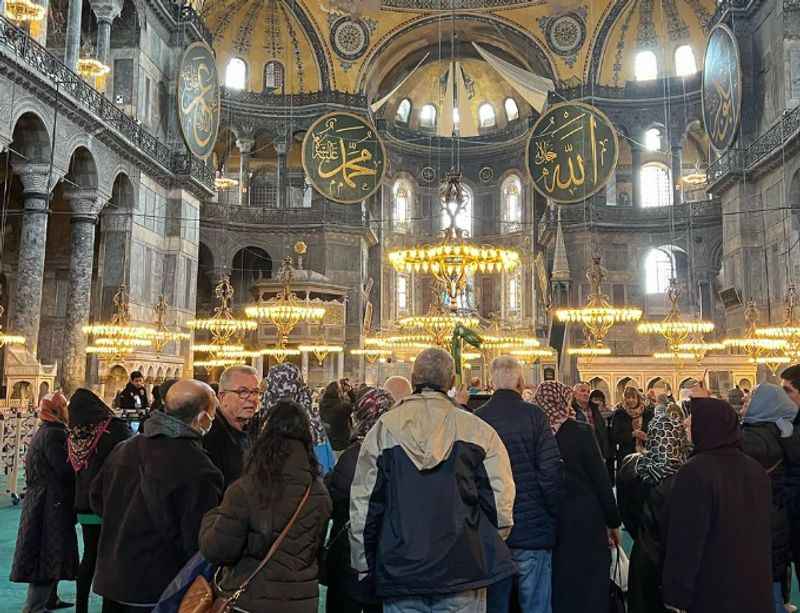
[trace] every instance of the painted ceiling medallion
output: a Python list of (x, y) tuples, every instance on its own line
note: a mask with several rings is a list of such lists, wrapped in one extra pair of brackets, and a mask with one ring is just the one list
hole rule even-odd
[(495, 174), (494, 169), (490, 166), (485, 166), (480, 169), (479, 174), (479, 178), (482, 183), (487, 184), (493, 181)]
[(550, 49), (555, 53), (564, 57), (575, 55), (585, 42), (586, 36), (586, 26), (580, 15), (570, 12), (554, 17), (548, 19), (544, 28), (545, 30), (547, 43)]
[(421, 169), (420, 176), (423, 182), (429, 184), (433, 182), (436, 178), (436, 172), (434, 168), (430, 166), (427, 166)]
[(337, 55), (346, 60), (354, 60), (360, 58), (366, 51), (369, 45), (369, 31), (367, 26), (362, 20), (354, 18), (351, 16), (343, 16), (335, 21), (331, 27), (330, 37), (333, 48)]

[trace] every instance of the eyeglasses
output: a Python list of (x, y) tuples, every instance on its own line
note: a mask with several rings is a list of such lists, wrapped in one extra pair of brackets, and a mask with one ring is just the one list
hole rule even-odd
[(261, 397), (262, 393), (259, 389), (238, 388), (234, 390), (223, 390), (223, 393), (233, 393), (237, 395), (240, 400), (246, 400), (251, 397), (255, 397), (257, 398)]

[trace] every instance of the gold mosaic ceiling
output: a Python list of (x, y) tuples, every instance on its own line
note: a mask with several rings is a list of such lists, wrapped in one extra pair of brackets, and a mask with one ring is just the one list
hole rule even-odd
[[(621, 87), (632, 78), (635, 51), (648, 48), (658, 54), (660, 74), (674, 74), (673, 53), (679, 45), (690, 44), (700, 66), (708, 24), (715, 9), (714, 0), (557, 0), (553, 2), (520, 2), (513, 0), (384, 0), (379, 9), (376, 0), (366, 3), (354, 0), (322, 0), (206, 0), (201, 10), (215, 38), (215, 47), (222, 69), (233, 56), (244, 58), (248, 67), (248, 90), (261, 91), (264, 85), (264, 64), (274, 59), (285, 65), (286, 82), (283, 93), (311, 92), (323, 89), (367, 93), (372, 100), (392, 87), (383, 79), (424, 45), (435, 50), (437, 44), (432, 35), (444, 44), (455, 33), (464, 42), (485, 42), (504, 49), (520, 66), (544, 72), (562, 85), (573, 86), (588, 82)], [(351, 15), (341, 10), (356, 10)], [(455, 3), (456, 11), (448, 10)]]

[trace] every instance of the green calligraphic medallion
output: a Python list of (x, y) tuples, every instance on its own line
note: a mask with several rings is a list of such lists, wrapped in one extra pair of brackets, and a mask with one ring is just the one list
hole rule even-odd
[(724, 151), (732, 145), (740, 122), (742, 98), (741, 65), (739, 49), (735, 36), (731, 30), (723, 24), (718, 24), (710, 31), (704, 56), (702, 88), (702, 105), (704, 126), (712, 144), (717, 151)]
[(205, 43), (197, 42), (190, 45), (184, 52), (181, 60), (177, 84), (178, 118), (183, 140), (193, 155), (205, 160), (211, 154), (216, 142), (220, 120), (220, 88), (215, 58), (211, 49)]
[(527, 148), (527, 164), (536, 190), (545, 197), (561, 204), (572, 204), (580, 202), (602, 189), (613, 176), (617, 164), (619, 147), (616, 131), (608, 117), (595, 107), (581, 103), (568, 102), (555, 105), (546, 110), (534, 126)]
[(373, 194), (380, 186), (385, 171), (386, 157), (384, 146), (373, 126), (360, 116), (343, 112), (335, 112), (326, 115), (317, 120), (305, 134), (302, 151), (302, 162), (306, 175), (315, 189), (326, 198), (338, 203), (349, 204), (359, 203)]

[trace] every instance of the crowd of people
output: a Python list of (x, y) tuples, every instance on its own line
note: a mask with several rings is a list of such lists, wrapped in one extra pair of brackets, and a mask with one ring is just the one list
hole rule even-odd
[[(603, 393), (582, 382), (572, 387), (554, 380), (526, 386), (520, 362), (503, 355), (491, 363), (491, 395), (473, 413), (468, 395), (479, 392), (479, 381), (458, 389), (451, 354), (431, 347), (415, 359), (411, 380), (393, 376), (378, 387), (335, 381), (315, 393), (294, 364), (272, 367), (263, 381), (249, 365), (226, 368), (215, 388), (194, 379), (170, 380), (153, 389), (153, 402), (135, 376), (117, 400), (147, 414), (135, 436), (125, 421), (90, 390), (80, 388), (68, 399), (58, 392), (43, 398), (38, 409), (41, 423), (25, 457), (27, 486), (10, 580), (29, 584), (24, 613), (40, 613), (64, 605), (57, 598), (58, 581), (77, 581), (76, 613), (87, 613), (91, 590), (103, 598), (102, 613), (176, 613), (181, 596), (202, 576), (219, 596), (234, 597), (234, 612), (316, 613), (323, 582), (328, 613), (507, 613), (618, 613), (619, 591), (612, 585), (612, 560), (620, 560), (621, 527), (632, 539), (626, 608), (630, 613), (687, 612), (787, 613), (795, 610), (789, 598), (792, 565), (800, 562), (800, 364), (783, 371), (781, 385), (762, 383), (733, 403), (713, 397), (700, 381), (690, 381), (676, 399), (627, 387), (620, 407), (608, 407)], [(80, 523), (84, 554), (80, 560), (75, 524)]]

